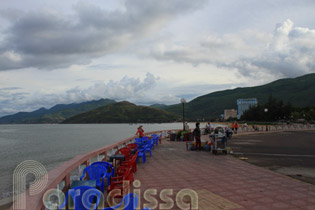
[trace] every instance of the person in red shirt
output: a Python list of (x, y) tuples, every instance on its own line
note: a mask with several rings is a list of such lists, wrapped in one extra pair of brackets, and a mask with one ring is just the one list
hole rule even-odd
[(144, 126), (140, 125), (137, 130), (136, 136), (137, 134), (139, 137), (140, 138), (144, 137), (144, 132), (143, 127)]
[(237, 129), (238, 131), (239, 126), (236, 120), (234, 123), (235, 134), (237, 134)]

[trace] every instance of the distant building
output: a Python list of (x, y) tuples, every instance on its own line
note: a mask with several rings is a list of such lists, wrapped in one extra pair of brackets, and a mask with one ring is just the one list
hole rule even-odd
[(258, 102), (256, 98), (252, 98), (248, 99), (237, 99), (237, 118), (239, 119), (245, 111), (249, 109), (250, 106), (257, 106)]
[(228, 109), (224, 110), (224, 120), (228, 120), (230, 118), (237, 118), (237, 110), (233, 109)]

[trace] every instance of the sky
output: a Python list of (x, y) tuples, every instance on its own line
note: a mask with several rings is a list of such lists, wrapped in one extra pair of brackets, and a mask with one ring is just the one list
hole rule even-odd
[(85, 0), (27, 0), (22, 4), (20, 0), (0, 0), (0, 117), (22, 111), (32, 111), (42, 107), (49, 108), (57, 104), (66, 104), (107, 98), (119, 101), (126, 100), (139, 105), (164, 104), (177, 104), (182, 97), (189, 101), (199, 96), (221, 90), (262, 85), (281, 78), (291, 78), (315, 72), (315, 0), (267, 0), (261, 1), (243, 0)]

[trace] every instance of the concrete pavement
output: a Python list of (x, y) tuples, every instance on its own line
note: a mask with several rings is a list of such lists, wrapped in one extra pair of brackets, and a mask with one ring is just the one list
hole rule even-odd
[[(139, 194), (141, 198), (141, 208), (143, 204), (147, 204), (154, 209), (184, 209), (186, 203), (190, 201), (194, 201), (194, 193), (196, 193), (198, 200), (198, 209), (216, 210), (231, 209), (243, 210), (241, 209), (254, 210), (284, 209), (289, 210), (298, 209), (315, 210), (315, 186), (307, 183), (302, 182), (270, 170), (247, 163), (229, 155), (213, 155), (212, 153), (204, 151), (186, 151), (185, 142), (180, 142), (162, 141), (162, 144), (157, 147), (152, 153), (152, 157), (147, 157), (147, 162), (143, 164), (140, 160), (136, 174), (133, 190)], [(185, 193), (193, 196), (181, 196), (185, 194)]]

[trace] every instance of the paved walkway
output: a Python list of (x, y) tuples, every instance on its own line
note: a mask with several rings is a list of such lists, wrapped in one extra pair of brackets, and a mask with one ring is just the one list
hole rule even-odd
[[(281, 209), (292, 210), (296, 209), (315, 210), (315, 186), (294, 179), (263, 168), (258, 167), (237, 159), (228, 155), (213, 155), (209, 152), (201, 151), (186, 151), (185, 142), (178, 142), (162, 141), (162, 144), (157, 147), (152, 153), (152, 157), (147, 157), (147, 162), (144, 164), (140, 161), (135, 179), (140, 181), (133, 182), (135, 192), (141, 190), (141, 208), (144, 203), (149, 204), (157, 209), (183, 209), (182, 202), (176, 202), (176, 196), (182, 189), (191, 189), (198, 194), (198, 209), (215, 210), (226, 210), (233, 209), (240, 210), (244, 209), (253, 210), (266, 210)], [(187, 203), (190, 201), (189, 196), (185, 196), (183, 200)], [(165, 190), (170, 188), (173, 192)]]

